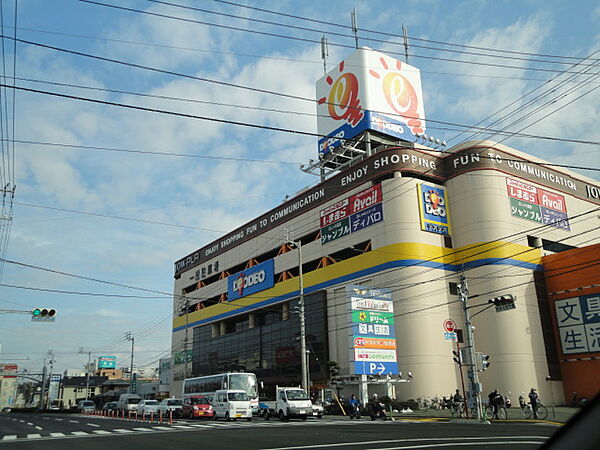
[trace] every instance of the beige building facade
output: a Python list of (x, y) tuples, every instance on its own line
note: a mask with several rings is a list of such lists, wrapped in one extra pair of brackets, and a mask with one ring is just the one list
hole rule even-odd
[[(544, 400), (553, 388), (558, 403), (562, 391), (555, 346), (544, 293), (542, 255), (600, 242), (597, 208), (600, 204), (600, 184), (590, 179), (551, 165), (528, 154), (491, 141), (463, 143), (443, 153), (416, 144), (405, 147), (382, 146), (349, 167), (175, 263), (172, 348), (173, 394), (180, 392), (183, 378), (239, 369), (253, 372), (270, 384), (300, 383), (297, 317), (292, 313), (299, 294), (299, 254), (289, 240), (302, 241), (303, 292), (307, 295), (310, 375), (314, 387), (324, 387), (329, 383), (328, 362), (337, 362), (340, 375), (354, 375), (353, 328), (345, 286), (357, 284), (390, 290), (394, 306), (393, 319), (397, 364), (404, 377), (411, 371), (411, 382), (397, 385), (396, 398), (403, 399), (449, 394), (461, 385), (459, 371), (452, 357), (457, 343), (445, 340), (443, 323), (449, 318), (464, 330), (464, 313), (456, 290), (460, 273), (467, 279), (477, 351), (490, 355), (490, 369), (480, 373), (484, 394), (496, 388), (515, 397), (535, 386)], [(516, 308), (498, 313), (488, 307), (487, 300), (505, 294), (516, 296)], [(545, 382), (548, 375), (557, 381)]]

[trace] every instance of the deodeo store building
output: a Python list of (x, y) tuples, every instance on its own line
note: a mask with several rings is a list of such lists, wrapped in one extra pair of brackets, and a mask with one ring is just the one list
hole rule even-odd
[[(410, 373), (412, 381), (398, 386), (396, 396), (402, 399), (453, 392), (460, 384), (460, 376), (451, 354), (456, 344), (445, 340), (443, 323), (450, 318), (464, 329), (463, 311), (457, 290), (458, 276), (463, 273), (468, 283), (471, 305), (487, 305), (487, 300), (507, 293), (517, 297), (516, 308), (498, 313), (492, 309), (473, 316), (477, 350), (490, 356), (491, 367), (480, 375), (484, 391), (496, 388), (517, 395), (537, 386), (543, 399), (549, 398), (552, 384), (556, 401), (562, 398), (558, 352), (542, 261), (544, 255), (600, 242), (597, 229), (600, 186), (592, 180), (551, 166), (546, 162), (509, 147), (489, 141), (467, 142), (442, 153), (414, 142), (424, 123), (399, 120), (368, 111), (360, 118), (348, 107), (349, 114), (329, 113), (345, 125), (319, 131), (323, 135), (355, 137), (362, 143), (352, 147), (349, 157), (338, 138), (323, 139), (320, 144), (320, 170), (333, 173), (318, 184), (215, 241), (195, 251), (175, 263), (172, 348), (174, 378), (170, 392), (179, 394), (187, 365), (189, 377), (238, 370), (252, 371), (266, 386), (300, 384), (300, 323), (295, 309), (299, 295), (299, 252), (289, 241), (301, 241), (309, 374), (313, 386), (326, 386), (329, 376), (329, 361), (338, 363), (340, 375), (354, 375), (360, 358)], [(385, 327), (357, 328), (354, 324), (382, 314), (352, 314), (345, 287), (351, 283), (390, 291), (394, 313), (387, 313)], [(357, 51), (358, 57), (377, 58), (388, 72), (380, 70), (378, 79), (399, 76), (386, 57), (363, 49)], [(333, 86), (348, 74), (341, 63), (322, 83)], [(358, 134), (340, 134), (340, 130), (353, 123)], [(341, 101), (329, 97), (329, 105)], [(363, 86), (359, 75), (356, 90)], [(411, 117), (420, 112), (413, 106)]]

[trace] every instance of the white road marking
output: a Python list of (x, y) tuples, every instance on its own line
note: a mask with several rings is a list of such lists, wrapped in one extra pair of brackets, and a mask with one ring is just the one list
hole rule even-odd
[(29, 422), (27, 422), (27, 425), (33, 426), (33, 423)]
[(79, 436), (88, 435), (89, 435), (89, 433), (82, 431), (73, 431), (75, 432), (71, 432), (71, 434)]
[(92, 426), (95, 427), (100, 427), (100, 425), (92, 423), (87, 423), (86, 425)]
[(55, 437), (64, 437), (65, 435), (64, 433), (60, 432), (54, 432), (50, 433), (50, 436)]
[(71, 420), (68, 421), (71, 423), (79, 423), (79, 421)]
[[(432, 443), (417, 445), (410, 445), (398, 447), (386, 447), (386, 450), (397, 450), (418, 449), (423, 448), (446, 447), (456, 447), (458, 443), (461, 446), (478, 446), (485, 445), (483, 446), (496, 445), (504, 445), (523, 444), (540, 445), (544, 443), (544, 441), (522, 441), (517, 440), (513, 441), (489, 442), (463, 442), (435, 443), (437, 444)], [(370, 450), (381, 450), (379, 449), (367, 449)]]
[(184, 425), (173, 425), (172, 428), (185, 429), (190, 429), (194, 428), (192, 426)]
[(19, 420), (19, 422), (24, 423), (26, 422), (23, 420)]
[(54, 420), (59, 421), (63, 421), (63, 419), (61, 418), (54, 418)]
[(151, 427), (154, 428), (152, 429), (164, 431), (171, 430), (171, 427), (160, 426)]
[(38, 430), (43, 430), (43, 427), (39, 426), (36, 426), (34, 427)]
[(211, 426), (209, 425), (195, 424), (190, 425), (191, 427), (198, 428), (211, 428)]
[(34, 434), (27, 434), (26, 438), (27, 437), (29, 439), (34, 439), (41, 438), (41, 435), (37, 433), (32, 433)]
[[(134, 428), (131, 430), (140, 431), (153, 431), (153, 429), (151, 428), (147, 428), (137, 427), (139, 428)], [(154, 431), (156, 431), (155, 429)]]
[(128, 429), (115, 429), (112, 431), (123, 433), (129, 433), (133, 432), (132, 430)]
[(108, 434), (112, 434), (111, 432), (104, 430), (93, 430), (93, 433), (98, 434), (104, 435)]
[(6, 435), (1, 439), (4, 440), (13, 440), (17, 439), (17, 435)]

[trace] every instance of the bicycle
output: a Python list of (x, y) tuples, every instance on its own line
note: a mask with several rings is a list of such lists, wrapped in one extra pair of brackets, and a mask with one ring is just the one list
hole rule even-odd
[[(545, 420), (548, 415), (547, 408), (542, 404), (538, 402), (536, 410), (535, 418), (539, 420)], [(530, 419), (534, 416), (532, 407), (530, 403), (528, 403), (522, 407), (522, 414), (525, 419)]]
[(506, 420), (507, 418), (507, 411), (505, 407), (506, 406), (498, 405), (497, 408), (497, 412), (498, 413), (494, 414), (494, 407), (490, 405), (488, 405), (485, 410), (486, 417), (489, 419), (502, 420)]
[(458, 404), (454, 403), (451, 408), (451, 418), (455, 419), (458, 418), (462, 418), (462, 419), (466, 418), (466, 416), (463, 403), (462, 402)]

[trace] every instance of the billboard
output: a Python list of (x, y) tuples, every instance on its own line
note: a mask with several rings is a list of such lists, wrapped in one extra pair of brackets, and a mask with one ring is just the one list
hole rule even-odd
[(231, 301), (270, 288), (274, 286), (274, 260), (272, 259), (267, 261), (246, 269), (228, 277), (227, 281), (228, 289), (228, 300)]
[(555, 301), (555, 310), (557, 321), (560, 340), (563, 354), (584, 353), (593, 353), (600, 352), (600, 294), (592, 294)]
[(116, 367), (116, 356), (99, 356), (97, 359), (97, 365), (98, 369), (115, 369)]
[(570, 232), (570, 227), (568, 219), (566, 204), (564, 196), (544, 190), (515, 179), (507, 178), (506, 181), (508, 194), (512, 216), (565, 230)]
[(351, 139), (366, 130), (375, 130), (406, 141), (414, 142), (416, 133), (425, 133), (425, 120), (420, 71), (416, 68), (379, 52), (366, 48), (362, 48), (357, 50), (318, 81), (316, 85), (318, 119), (317, 123), (319, 136), (323, 136), (318, 143), (320, 157), (326, 155), (333, 149), (341, 145), (341, 139)]
[(446, 192), (444, 188), (431, 185), (429, 184), (421, 183), (417, 185), (419, 201), (420, 218), (422, 230), (438, 234), (447, 235), (451, 235), (450, 221), (448, 209), (448, 204)]
[(396, 351), (397, 345), (395, 336), (393, 300), (389, 289), (377, 289), (356, 285), (350, 285), (345, 288), (348, 299), (349, 319), (350, 325), (349, 329), (351, 370), (354, 374), (369, 375), (398, 374), (397, 355)]
[(320, 211), (319, 216), (321, 231), (321, 243), (324, 244), (383, 221), (384, 219), (383, 213), (381, 184), (376, 184), (353, 195), (337, 202)]

